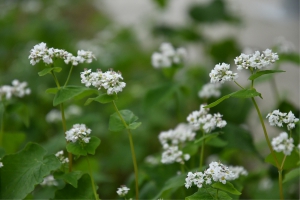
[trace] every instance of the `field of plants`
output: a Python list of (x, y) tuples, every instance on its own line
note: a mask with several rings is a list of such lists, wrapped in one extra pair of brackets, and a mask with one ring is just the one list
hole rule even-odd
[[(243, 17), (228, 10), (228, 1), (212, 0), (205, 3), (191, 3), (185, 14), (186, 25), (176, 25), (148, 20), (146, 41), (142, 41), (137, 29), (117, 23), (97, 1), (63, 0), (37, 0), (19, 1), (0, 1), (0, 199), (184, 199), (188, 200), (207, 199), (299, 199), (300, 157), (300, 145), (299, 106), (289, 94), (299, 94), (299, 87), (292, 87), (288, 90), (280, 90), (282, 82), (275, 78), (289, 72), (287, 65), (299, 70), (299, 46), (282, 37), (271, 45), (263, 48), (242, 46), (234, 36), (218, 40), (211, 39), (205, 29), (222, 25), (229, 25), (238, 29), (245, 26)], [(152, 5), (163, 14), (168, 8), (170, 0), (151, 0)], [(268, 82), (268, 92), (272, 95), (265, 95), (260, 86)], [(269, 110), (261, 107), (262, 102), (268, 105)], [(201, 55), (196, 55), (201, 48)], [(193, 62), (189, 59), (194, 54)]]

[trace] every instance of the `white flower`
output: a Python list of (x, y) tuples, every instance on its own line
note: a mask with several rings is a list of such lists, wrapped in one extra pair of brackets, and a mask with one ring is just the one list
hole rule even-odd
[(247, 176), (248, 174), (248, 173), (245, 169), (244, 167), (240, 166), (228, 166), (228, 169), (234, 173), (237, 179), (240, 175)]
[(183, 164), (184, 162), (184, 160), (188, 160), (190, 158), (189, 155), (185, 154), (180, 150), (179, 150), (178, 146), (171, 146), (164, 150), (164, 152), (162, 154), (161, 162), (164, 164), (170, 164), (176, 162)]
[(91, 70), (86, 70), (85, 68), (85, 72), (81, 72), (81, 83), (85, 84), (86, 87), (93, 86), (100, 90), (102, 87), (107, 90), (107, 94), (111, 95), (115, 93), (116, 95), (119, 91), (120, 93), (126, 85), (126, 83), (121, 81), (123, 78), (120, 72), (116, 72), (112, 70), (103, 73), (100, 69), (96, 72), (91, 72)]
[(255, 69), (261, 69), (265, 67), (279, 59), (277, 53), (273, 53), (270, 49), (267, 49), (261, 53), (259, 51), (255, 51), (255, 53), (247, 55), (242, 53), (240, 56), (235, 58), (234, 60), (238, 70), (245, 69), (250, 69), (248, 68)]
[(215, 129), (217, 127), (221, 128), (225, 127), (227, 123), (226, 121), (222, 119), (222, 115), (218, 113), (217, 113), (213, 115), (208, 113), (209, 111), (209, 109), (208, 108), (204, 108), (205, 104), (201, 104), (203, 105), (200, 105), (200, 110), (198, 111), (194, 111), (190, 114), (188, 115), (187, 120), (191, 126), (192, 125), (196, 130), (202, 129), (205, 133), (208, 133)]
[(145, 158), (145, 162), (151, 165), (158, 165), (160, 162), (159, 158), (158, 158), (154, 156), (150, 155)]
[(276, 126), (281, 127), (284, 125), (282, 124), (287, 124), (287, 129), (290, 130), (294, 128), (296, 123), (300, 120), (299, 119), (295, 117), (293, 113), (291, 111), (288, 113), (283, 113), (278, 110), (274, 110), (273, 112), (268, 114), (266, 118), (269, 118), (269, 122), (271, 126)]
[(12, 82), (12, 86), (8, 85), (4, 85), (0, 87), (0, 101), (3, 99), (10, 100), (13, 96), (21, 98), (25, 96), (25, 95), (29, 95), (31, 92), (32, 91), (28, 88), (26, 88), (27, 86), (27, 82), (21, 82), (18, 80), (13, 80)]
[(205, 98), (207, 99), (211, 97), (219, 97), (221, 94), (220, 90), (219, 90), (221, 86), (221, 84), (215, 83), (207, 83), (207, 85), (206, 83), (198, 93), (198, 96), (201, 98)]
[(219, 64), (215, 65), (215, 68), (211, 71), (209, 75), (212, 83), (224, 83), (226, 81), (232, 81), (238, 78), (238, 77), (237, 73), (233, 73), (233, 72), (228, 69), (230, 69), (230, 65), (225, 63), (221, 63), (223, 64)]
[(124, 197), (128, 192), (130, 189), (124, 185), (120, 185), (122, 186), (119, 188), (118, 187), (117, 193), (120, 197)]
[(76, 66), (80, 63), (91, 63), (94, 58), (95, 60), (95, 57), (91, 51), (78, 50), (77, 54), (79, 55), (75, 56), (72, 54), (64, 50), (59, 49), (49, 48), (47, 47), (46, 43), (42, 42), (42, 43), (35, 45), (30, 51), (29, 60), (30, 58), (30, 64), (34, 65), (42, 60), (45, 64), (51, 64), (53, 63), (53, 59), (56, 58), (63, 59), (66, 64), (70, 63), (74, 66)]
[(271, 143), (274, 150), (274, 151), (278, 152), (282, 152), (286, 155), (290, 155), (294, 147), (293, 141), (294, 142), (293, 138), (288, 138), (288, 134), (286, 132), (282, 132), (278, 137), (273, 138), (272, 142)]
[(60, 161), (62, 164), (70, 162), (69, 161), (69, 159), (64, 157), (64, 155), (63, 150), (60, 151), (55, 154), (55, 155)]
[(66, 140), (75, 143), (78, 139), (81, 142), (85, 143), (89, 143), (90, 137), (87, 136), (90, 135), (91, 131), (91, 129), (88, 129), (85, 124), (75, 124), (70, 130), (66, 131)]
[(40, 183), (40, 185), (45, 186), (57, 186), (58, 184), (58, 182), (54, 179), (53, 175), (48, 175), (50, 176), (45, 177), (42, 183)]
[[(2, 168), (4, 166), (2, 162), (0, 162), (0, 168)], [(0, 159), (1, 161), (1, 157)]]
[(186, 179), (185, 180), (185, 187), (188, 188), (192, 186), (192, 185), (196, 185), (198, 188), (202, 188), (203, 184), (208, 184), (206, 185), (212, 184), (212, 181), (219, 182), (226, 184), (226, 181), (234, 180), (234, 179), (238, 178), (237, 174), (233, 172), (226, 166), (221, 163), (217, 162), (213, 162), (209, 164), (209, 168), (204, 171), (203, 173), (201, 172), (194, 172), (196, 173), (189, 172)]
[(160, 47), (160, 52), (155, 52), (153, 53), (151, 58), (152, 64), (154, 68), (166, 68), (170, 67), (174, 64), (182, 64), (187, 54), (186, 50), (185, 49), (181, 47), (176, 49), (169, 43), (162, 43)]

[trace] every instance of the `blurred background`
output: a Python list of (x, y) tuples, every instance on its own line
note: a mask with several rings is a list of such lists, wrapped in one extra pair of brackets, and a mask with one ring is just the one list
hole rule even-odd
[[(0, 5), (0, 85), (9, 85), (14, 78), (27, 82), (32, 91), (31, 95), (10, 105), (5, 120), (6, 124), (5, 148), (10, 150), (6, 153), (13, 153), (24, 147), (28, 141), (40, 143), (51, 153), (55, 153), (65, 147), (60, 119), (52, 105), (53, 95), (45, 93), (46, 88), (56, 87), (51, 76), (39, 77), (37, 73), (45, 67), (42, 63), (31, 66), (28, 59), (30, 48), (41, 42), (46, 42), (47, 46), (66, 50), (74, 54), (80, 49), (91, 50), (98, 59), (90, 64), (82, 64), (76, 67), (70, 81), (70, 85), (81, 85), (79, 73), (85, 68), (106, 70), (110, 68), (121, 71), (127, 86), (119, 96), (117, 103), (120, 109), (130, 109), (138, 116), (143, 125), (133, 132), (137, 157), (144, 179), (151, 178), (156, 181), (158, 187), (151, 190), (154, 194), (163, 183), (160, 179), (166, 178), (178, 169), (173, 166), (167, 166), (168, 173), (164, 173), (160, 164), (156, 169), (156, 176), (144, 161), (149, 154), (159, 158), (162, 149), (157, 137), (161, 131), (175, 128), (177, 124), (185, 122), (188, 114), (198, 109), (202, 101), (197, 95), (203, 84), (209, 82), (209, 73), (216, 64), (223, 62), (230, 63), (235, 70), (233, 59), (243, 52), (250, 53), (257, 50), (262, 51), (270, 47), (279, 54), (280, 60), (274, 68), (279, 68), (287, 72), (257, 80), (257, 90), (263, 94), (264, 100), (257, 99), (264, 115), (278, 108), (287, 112), (291, 109), (299, 117), (299, 0), (146, 0), (142, 1), (132, 0), (92, 0), (88, 1), (72, 0), (28, 0), (24, 1), (12, 0), (1, 0)], [(127, 135), (123, 132), (118, 133), (108, 132), (108, 116), (114, 112), (113, 106), (93, 103), (88, 106), (82, 106), (87, 98), (69, 101), (64, 105), (70, 111), (66, 126), (70, 128), (74, 123), (85, 123), (102, 141), (96, 155), (91, 158), (101, 198), (116, 198), (116, 188), (125, 183), (133, 184), (132, 164)], [(243, 165), (255, 171), (263, 165), (257, 152), (265, 152), (265, 143), (258, 119), (249, 100), (232, 99), (227, 101), (212, 109), (215, 113), (219, 111), (230, 124), (223, 139), (227, 141), (226, 151), (222, 148), (208, 150), (207, 154), (214, 154), (230, 163)], [(177, 71), (173, 78), (168, 78), (159, 70), (153, 68), (151, 64), (151, 54), (158, 50), (161, 42), (170, 42), (176, 47), (185, 47), (188, 53), (185, 66)], [(57, 75), (60, 82), (65, 80), (70, 67), (62, 63), (63, 71)], [(236, 85), (226, 84), (222, 90), (222, 96), (238, 89)], [(240, 72), (238, 82), (246, 87), (248, 76), (247, 72)], [(85, 164), (78, 159), (75, 169), (86, 170)], [(33, 198), (43, 197), (43, 189), (37, 189)], [(280, 129), (268, 127), (271, 135), (278, 135)], [(243, 198), (255, 198), (255, 194), (246, 191)], [(276, 189), (276, 185), (260, 192), (267, 194)], [(235, 134), (239, 134), (243, 139), (237, 143)], [(253, 181), (250, 190), (258, 186), (257, 181)], [(150, 199), (146, 190), (140, 194)], [(238, 150), (237, 156), (231, 157)], [(250, 158), (246, 161), (245, 154)]]

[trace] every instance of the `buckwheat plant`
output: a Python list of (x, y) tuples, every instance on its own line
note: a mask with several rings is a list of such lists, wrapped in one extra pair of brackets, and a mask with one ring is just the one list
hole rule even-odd
[(116, 72), (111, 69), (111, 70), (104, 72), (97, 70), (96, 72), (92, 72), (91, 69), (85, 69), (80, 75), (81, 79), (81, 83), (88, 87), (92, 86), (99, 90), (103, 89), (105, 90), (104, 94), (99, 92), (98, 96), (94, 98), (90, 98), (86, 101), (85, 106), (94, 101), (100, 103), (108, 103), (112, 102), (113, 105), (116, 112), (110, 116), (109, 127), (110, 131), (120, 131), (126, 129), (128, 133), (129, 140), (134, 168), (135, 178), (136, 199), (140, 198), (139, 197), (138, 178), (138, 168), (135, 153), (131, 130), (135, 129), (140, 126), (141, 122), (136, 122), (138, 117), (134, 115), (131, 111), (127, 110), (119, 110), (116, 105), (117, 93), (122, 92), (124, 87), (126, 86), (126, 83), (122, 81), (123, 78), (120, 72)]
[[(53, 102), (54, 106), (60, 105), (61, 116), (63, 129), (64, 133), (65, 133), (67, 129), (66, 124), (66, 119), (65, 115), (64, 102), (84, 92), (85, 88), (74, 86), (67, 86), (72, 73), (74, 67), (81, 63), (91, 63), (93, 59), (96, 59), (91, 51), (77, 50), (77, 56), (74, 56), (73, 54), (61, 49), (49, 48), (47, 47), (46, 43), (42, 42), (33, 47), (30, 51), (29, 59), (31, 65), (35, 65), (40, 62), (44, 62), (46, 68), (39, 72), (39, 76), (43, 76), (49, 74), (51, 74), (55, 82), (57, 89), (52, 89), (46, 90), (50, 93), (54, 93), (55, 95)], [(63, 86), (59, 83), (56, 73), (61, 72), (62, 68), (55, 66), (55, 60), (62, 59), (66, 65), (70, 64), (71, 65), (69, 73)], [(69, 160), (69, 171), (72, 172), (72, 163), (73, 161), (71, 152), (68, 156)]]
[(190, 114), (188, 115), (187, 120), (190, 125), (194, 127), (194, 130), (199, 131), (202, 133), (202, 137), (196, 141), (201, 141), (202, 143), (201, 147), (200, 160), (199, 169), (201, 169), (203, 164), (203, 163), (205, 140), (212, 138), (208, 135), (212, 131), (217, 128), (221, 128), (225, 127), (227, 123), (226, 121), (222, 119), (222, 115), (219, 113), (213, 114), (213, 115), (208, 113), (210, 109), (206, 108), (205, 109), (206, 104), (202, 104), (201, 106), (200, 104), (200, 110), (194, 111)]
[[(239, 74), (230, 71), (230, 65), (224, 63), (216, 65), (209, 75), (213, 84), (217, 82), (222, 84), (228, 81), (233, 81), (241, 90), (232, 93), (224, 96), (212, 103), (203, 108), (208, 108), (216, 106), (224, 100), (231, 97), (242, 98), (251, 98), (257, 112), (263, 131), (268, 147), (271, 153), (266, 160), (272, 163), (277, 167), (279, 174), (279, 178), (280, 198), (284, 199), (283, 195), (282, 182), (282, 173), (284, 165), (284, 161), (287, 155), (286, 154), (284, 158), (280, 164), (279, 154), (274, 153), (280, 148), (282, 152), (284, 148), (287, 154), (291, 148), (291, 140), (287, 139), (285, 133), (278, 138), (273, 140), (273, 145), (271, 144), (264, 122), (262, 115), (258, 106), (255, 99), (258, 95), (262, 99), (262, 95), (255, 90), (254, 84), (255, 80), (261, 76), (274, 73), (285, 72), (281, 70), (266, 70), (267, 67), (276, 62), (279, 58), (277, 54), (273, 52), (269, 48), (264, 51), (260, 52), (256, 51), (252, 54), (242, 54), (234, 59), (238, 71), (248, 70), (251, 74), (248, 80), (250, 80), (250, 85), (246, 87), (241, 86), (236, 80)], [(299, 121), (291, 112), (288, 114), (279, 112), (279, 110), (275, 110), (266, 117), (270, 119), (269, 120), (271, 126), (275, 125), (280, 127), (287, 123), (287, 129), (290, 130), (295, 127), (295, 123)], [(282, 147), (281, 145), (283, 141), (284, 145)]]

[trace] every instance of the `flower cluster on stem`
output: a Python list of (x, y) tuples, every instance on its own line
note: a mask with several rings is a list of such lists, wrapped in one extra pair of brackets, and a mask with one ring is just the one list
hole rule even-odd
[(119, 91), (120, 93), (126, 85), (126, 83), (121, 81), (123, 78), (120, 72), (116, 72), (112, 70), (112, 69), (103, 73), (100, 69), (96, 72), (92, 72), (90, 68), (89, 70), (85, 69), (85, 71), (81, 73), (81, 83), (83, 83), (86, 87), (90, 87), (91, 85), (95, 87), (99, 90), (103, 87), (103, 88), (107, 90), (107, 94), (111, 95), (115, 93), (116, 95)]
[(274, 150), (274, 151), (279, 152), (283, 152), (286, 156), (290, 155), (293, 150), (295, 145), (293, 144), (294, 142), (293, 138), (289, 137), (287, 133), (286, 132), (282, 132), (278, 137), (273, 138), (271, 143)]
[(90, 135), (91, 131), (91, 129), (87, 128), (85, 124), (75, 124), (70, 130), (66, 131), (66, 140), (74, 143), (78, 141), (82, 143), (89, 143), (90, 137), (87, 137)]
[(237, 79), (238, 77), (237, 73), (233, 73), (230, 69), (230, 65), (225, 63), (221, 63), (223, 64), (219, 64), (215, 65), (215, 68), (211, 71), (209, 75), (211, 79), (211, 83), (225, 83), (227, 81), (233, 81)]
[(209, 109), (208, 108), (204, 108), (205, 104), (201, 104), (203, 105), (200, 105), (200, 110), (194, 111), (190, 114), (188, 115), (187, 120), (191, 126), (192, 125), (196, 130), (198, 130), (202, 129), (205, 133), (209, 133), (217, 127), (221, 128), (225, 127), (227, 123), (226, 121), (222, 119), (222, 115), (219, 113), (213, 114), (213, 115), (208, 113), (209, 111)]
[(13, 96), (21, 98), (25, 96), (25, 95), (29, 95), (31, 92), (32, 91), (28, 88), (27, 87), (27, 82), (20, 82), (20, 81), (15, 79), (15, 80), (12, 81), (12, 85), (4, 85), (0, 87), (0, 101), (3, 101), (3, 99), (10, 100)]
[(64, 157), (64, 153), (62, 149), (61, 151), (58, 151), (55, 155), (60, 161), (62, 164), (67, 163), (69, 163), (69, 159), (66, 157)]
[(168, 68), (172, 66), (174, 64), (179, 64), (183, 62), (187, 54), (185, 48), (180, 47), (180, 48), (175, 49), (170, 43), (162, 43), (160, 47), (160, 52), (154, 52), (152, 55), (152, 64), (154, 68)]
[(161, 132), (159, 135), (159, 140), (162, 145), (164, 150), (162, 154), (162, 157), (161, 162), (165, 164), (170, 164), (176, 162), (183, 164), (185, 160), (186, 161), (190, 159), (190, 155), (188, 154), (184, 154), (181, 150), (181, 149), (185, 144), (186, 142), (194, 140), (196, 134), (193, 132), (192, 127), (186, 124), (179, 124), (174, 130), (170, 130)]
[(124, 185), (121, 185), (121, 187), (117, 189), (117, 194), (121, 197), (123, 197), (127, 194), (130, 189)]
[(277, 53), (273, 53), (272, 50), (268, 49), (262, 52), (262, 53), (258, 51), (255, 51), (255, 53), (246, 55), (246, 54), (243, 53), (239, 56), (234, 59), (236, 65), (238, 70), (247, 69), (253, 70), (257, 69), (261, 69), (268, 66), (269, 65), (279, 59)]
[(198, 188), (202, 188), (204, 184), (208, 185), (212, 184), (213, 181), (218, 182), (224, 183), (225, 185), (227, 181), (238, 179), (239, 175), (244, 175), (248, 174), (246, 172), (242, 173), (239, 173), (231, 171), (228, 167), (223, 164), (219, 162), (213, 162), (209, 164), (209, 168), (207, 169), (203, 172), (194, 172), (196, 173), (189, 172), (186, 179), (185, 180), (185, 187), (189, 189), (192, 185), (196, 185)]
[(46, 43), (42, 42), (32, 47), (34, 48), (30, 50), (30, 54), (28, 58), (30, 59), (30, 64), (35, 65), (35, 64), (40, 62), (41, 61), (48, 65), (53, 63), (53, 59), (57, 58), (62, 59), (63, 59), (66, 64), (70, 63), (74, 66), (76, 66), (80, 63), (91, 63), (94, 58), (95, 60), (95, 57), (91, 51), (78, 50), (77, 55), (76, 57), (72, 54), (66, 51), (61, 49), (49, 48), (47, 47)]
[(294, 128), (296, 123), (300, 120), (299, 119), (295, 117), (295, 116), (291, 111), (288, 113), (283, 113), (278, 110), (274, 110), (273, 112), (268, 114), (266, 118), (268, 118), (269, 122), (271, 126), (276, 126), (281, 127), (284, 125), (282, 124), (287, 124), (287, 129), (290, 130)]

